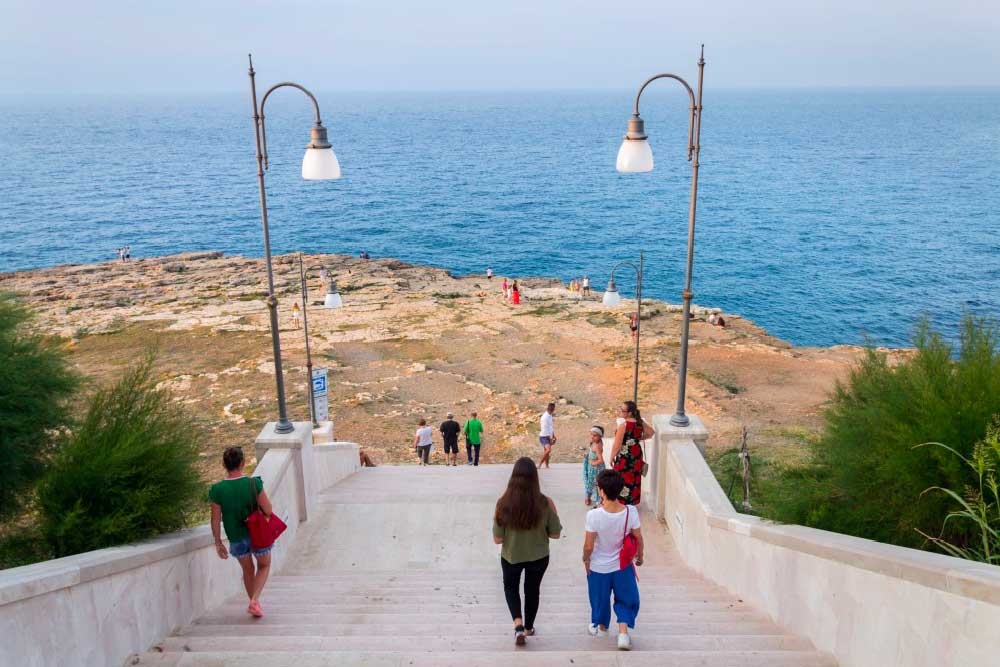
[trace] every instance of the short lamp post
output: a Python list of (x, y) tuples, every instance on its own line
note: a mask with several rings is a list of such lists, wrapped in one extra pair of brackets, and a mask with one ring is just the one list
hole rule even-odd
[(636, 274), (636, 286), (635, 290), (637, 303), (636, 310), (636, 322), (634, 350), (633, 401), (638, 403), (637, 393), (638, 389), (639, 361), (641, 317), (643, 268), (643, 254), (640, 252), (638, 265), (630, 261), (621, 261), (614, 265), (611, 271), (610, 279), (602, 300), (604, 306), (615, 307), (621, 303), (621, 297), (614, 279), (615, 272), (619, 267), (626, 265), (632, 268)]
[(691, 422), (685, 412), (685, 402), (691, 303), (693, 298), (692, 281), (700, 143), (700, 129), (702, 113), (702, 95), (704, 62), (703, 45), (698, 63), (698, 85), (697, 96), (685, 79), (673, 74), (659, 74), (651, 77), (642, 84), (635, 98), (634, 113), (628, 123), (628, 130), (617, 156), (616, 167), (620, 173), (650, 172), (654, 166), (653, 156), (644, 129), (644, 123), (639, 114), (639, 100), (644, 90), (652, 81), (663, 78), (673, 79), (683, 85), (690, 98), (690, 114), (688, 140), (688, 160), (692, 162), (692, 177), (689, 210), (687, 254), (685, 287), (683, 293), (683, 316), (678, 387), (677, 410), (670, 420), (673, 426), (686, 427)]
[[(304, 336), (307, 361), (306, 363), (309, 397), (310, 417), (314, 429), (318, 427), (312, 372), (313, 366), (311, 356), (308, 322), (308, 294), (307, 271), (320, 268), (326, 274), (326, 268), (317, 264), (306, 269), (303, 264), (302, 254), (299, 252), (299, 261), (303, 322)], [(334, 309), (342, 307), (342, 299), (337, 289), (333, 278), (329, 276), (326, 296), (324, 302), (324, 308)]]
[(264, 175), (268, 164), (264, 109), (268, 97), (276, 90), (283, 87), (297, 88), (307, 95), (312, 103), (315, 114), (315, 121), (311, 131), (311, 139), (306, 148), (301, 171), (304, 180), (337, 180), (341, 175), (339, 163), (327, 138), (327, 131), (322, 123), (318, 104), (314, 96), (306, 89), (297, 83), (285, 82), (276, 84), (267, 90), (258, 104), (254, 72), (251, 55), (249, 69), (250, 87), (255, 135), (257, 172), (268, 285), (268, 303), (277, 389), (279, 419), (274, 429), (276, 433), (290, 433), (295, 429), (287, 416), (280, 344), (277, 310), (269, 236), (267, 204)]

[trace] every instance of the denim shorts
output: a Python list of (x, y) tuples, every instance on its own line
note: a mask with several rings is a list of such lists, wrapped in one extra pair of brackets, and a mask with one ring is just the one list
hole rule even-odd
[(230, 541), (229, 549), (229, 553), (236, 558), (248, 557), (251, 553), (255, 556), (262, 556), (269, 553), (272, 549), (274, 545), (261, 549), (251, 549), (250, 538), (247, 537), (237, 541)]
[(551, 437), (549, 436), (541, 436), (540, 435), (539, 440), (541, 446), (546, 447), (551, 446)]

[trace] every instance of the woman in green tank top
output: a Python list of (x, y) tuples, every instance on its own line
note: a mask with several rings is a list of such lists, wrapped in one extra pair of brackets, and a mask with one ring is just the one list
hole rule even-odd
[[(223, 453), (223, 464), (226, 470), (226, 477), (212, 486), (208, 492), (211, 503), (211, 525), (217, 551), (220, 558), (225, 559), (232, 555), (241, 566), (244, 586), (249, 598), (248, 613), (256, 617), (264, 616), (259, 598), (269, 575), (271, 560), (271, 547), (256, 549), (251, 548), (249, 532), (245, 522), (256, 505), (265, 516), (270, 518), (273, 506), (263, 488), (263, 483), (260, 477), (247, 477), (243, 471), (245, 463), (242, 448), (230, 447)], [(229, 544), (229, 550), (224, 546), (221, 537), (220, 524), (224, 528)]]

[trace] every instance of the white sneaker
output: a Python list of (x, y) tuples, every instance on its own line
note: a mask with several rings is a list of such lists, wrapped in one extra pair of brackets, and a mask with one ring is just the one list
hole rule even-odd
[(591, 636), (598, 637), (603, 637), (607, 636), (607, 630), (602, 630), (598, 625), (594, 624), (590, 624), (588, 627), (588, 632)]
[(632, 649), (630, 635), (627, 633), (620, 633), (618, 636), (617, 646), (619, 650), (623, 650), (627, 651)]

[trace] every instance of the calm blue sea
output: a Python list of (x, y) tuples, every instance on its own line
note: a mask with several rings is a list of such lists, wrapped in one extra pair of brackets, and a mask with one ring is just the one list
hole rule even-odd
[[(694, 289), (696, 302), (750, 317), (769, 331), (798, 345), (875, 342), (905, 346), (921, 313), (951, 334), (963, 312), (1000, 313), (1000, 89), (734, 91), (706, 90)], [(643, 111), (658, 167), (649, 175), (619, 175), (613, 165), (629, 113), (633, 92), (317, 94), (345, 177), (337, 182), (300, 181), (298, 170), (311, 119), (308, 102), (295, 91), (279, 91), (268, 109), (271, 167), (268, 178), (275, 252), (369, 252), (471, 273), (491, 265), (498, 275), (575, 277), (587, 273), (600, 288), (613, 261), (646, 252), (646, 294), (678, 302), (683, 280), (690, 168), (685, 158), (687, 103), (682, 91), (665, 85), (644, 95)], [(209, 97), (0, 98), (0, 271), (112, 259), (116, 247), (130, 243), (135, 257), (202, 249), (262, 255), (248, 96), (235, 94)]]

